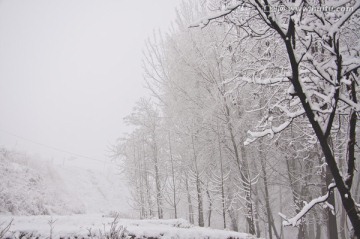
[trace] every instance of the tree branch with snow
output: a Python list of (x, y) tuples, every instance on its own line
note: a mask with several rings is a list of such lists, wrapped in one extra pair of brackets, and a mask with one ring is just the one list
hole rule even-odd
[(284, 220), (282, 224), (284, 226), (291, 226), (295, 227), (298, 226), (302, 218), (306, 216), (306, 215), (314, 206), (318, 204), (325, 203), (327, 207), (332, 207), (332, 212), (333, 210), (333, 206), (329, 204), (326, 204), (327, 201), (333, 189), (337, 187), (336, 186), (335, 183), (333, 183), (328, 186), (328, 192), (324, 195), (314, 199), (308, 203), (304, 201), (304, 206), (297, 215), (289, 219), (283, 214), (279, 212), (279, 216), (283, 218)]

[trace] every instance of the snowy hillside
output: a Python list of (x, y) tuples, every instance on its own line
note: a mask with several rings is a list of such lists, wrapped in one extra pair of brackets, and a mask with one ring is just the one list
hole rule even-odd
[[(111, 232), (118, 232), (118, 235), (124, 235), (120, 238), (150, 238), (157, 239), (173, 238), (190, 239), (195, 238), (200, 239), (204, 238), (209, 239), (250, 239), (254, 237), (244, 233), (196, 227), (190, 224), (184, 219), (160, 220), (139, 220), (117, 219), (107, 217), (103, 217), (99, 215), (76, 215), (72, 216), (21, 216), (13, 217), (9, 216), (1, 218), (0, 223), (5, 221), (8, 222), (14, 219), (10, 228), (6, 236), (10, 238), (18, 238), (21, 231), (23, 235), (32, 234), (34, 239), (35, 237), (44, 238), (79, 238), (84, 237), (95, 238), (99, 237), (104, 238)], [(50, 234), (50, 226), (54, 227)], [(114, 235), (110, 238), (119, 238)], [(51, 221), (54, 223), (49, 223)]]
[(82, 162), (82, 167), (78, 164), (76, 159), (58, 161), (41, 159), (40, 157), (30, 156), (25, 153), (0, 149), (0, 214), (27, 215), (61, 214), (84, 213), (107, 213), (111, 211), (120, 211), (124, 213), (128, 207), (126, 201), (126, 193), (121, 180), (117, 174), (116, 168), (109, 164), (100, 166), (92, 163), (87, 165)]

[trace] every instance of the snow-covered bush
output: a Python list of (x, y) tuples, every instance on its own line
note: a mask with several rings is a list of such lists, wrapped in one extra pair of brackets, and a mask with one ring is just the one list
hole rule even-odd
[(116, 216), (110, 225), (110, 229), (108, 231), (104, 226), (104, 230), (102, 232), (101, 230), (99, 231), (99, 235), (98, 237), (102, 239), (117, 239), (130, 238), (128, 234), (128, 232), (124, 226), (119, 224), (119, 218), (120, 217)]
[(62, 194), (59, 190), (61, 186), (57, 180), (58, 176), (55, 170), (52, 166), (45, 162), (41, 165), (39, 160), (34, 160), (26, 154), (22, 152), (12, 151), (2, 148), (0, 151), (0, 214), (25, 215), (41, 215), (71, 213), (73, 213), (85, 211), (77, 205), (75, 207), (68, 204), (67, 196)]

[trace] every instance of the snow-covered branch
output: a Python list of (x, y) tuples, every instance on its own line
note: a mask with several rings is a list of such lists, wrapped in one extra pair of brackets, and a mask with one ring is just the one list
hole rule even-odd
[(286, 121), (280, 125), (276, 127), (272, 127), (262, 131), (256, 132), (254, 132), (250, 130), (248, 131), (249, 137), (245, 140), (244, 145), (248, 145), (253, 142), (257, 139), (264, 136), (268, 135), (272, 138), (274, 135), (275, 134), (279, 133), (289, 126), (291, 124), (292, 120), (291, 118), (290, 120)]
[(349, 99), (343, 94), (340, 94), (339, 99), (344, 102), (350, 106), (356, 111), (360, 111), (360, 104), (358, 103), (356, 103)]
[(225, 16), (229, 14), (240, 6), (241, 6), (242, 3), (238, 3), (238, 4), (231, 5), (226, 7), (223, 11), (220, 11), (208, 16), (201, 19), (189, 25), (189, 28), (200, 27), (204, 27), (212, 20), (217, 19), (221, 17)]
[[(287, 218), (286, 216), (281, 213), (278, 215), (284, 219), (283, 223), (283, 226), (292, 226), (294, 227), (299, 225), (300, 221), (300, 219), (304, 217), (316, 204), (325, 203), (329, 197), (332, 190), (336, 187), (335, 183), (331, 183), (328, 187), (328, 191), (327, 194), (324, 195), (314, 199), (311, 202), (307, 203), (304, 201), (305, 206), (303, 207), (299, 213), (292, 218), (288, 219)], [(328, 206), (332, 206), (327, 203), (326, 205)]]

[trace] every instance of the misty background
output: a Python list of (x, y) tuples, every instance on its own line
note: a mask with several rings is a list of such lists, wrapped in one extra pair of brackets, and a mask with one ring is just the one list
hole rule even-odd
[[(108, 146), (114, 143), (119, 136), (127, 130), (122, 120), (131, 110), (137, 98), (148, 94), (143, 87), (141, 61), (144, 42), (157, 29), (166, 29), (174, 18), (177, 1), (158, 0), (154, 1), (107, 0), (103, 1), (84, 0), (72, 1), (68, 0), (38, 1), (5, 1), (0, 2), (0, 146), (18, 149), (52, 158), (66, 158), (79, 155), (103, 161), (108, 161)], [(76, 157), (88, 164), (89, 160), (84, 157)]]
[[(79, 219), (78, 227), (91, 228), (96, 224), (104, 226), (103, 232), (99, 231), (99, 238), (109, 238), (105, 231), (105, 218), (113, 218), (111, 229), (116, 238), (134, 237), (145, 238), (262, 238), (335, 239), (360, 237), (360, 220), (357, 206), (360, 199), (359, 165), (355, 159), (359, 157), (358, 137), (360, 103), (358, 85), (360, 64), (359, 19), (360, 2), (340, 0), (329, 3), (334, 11), (324, 10), (322, 1), (310, 2), (303, 0), (282, 3), (282, 11), (267, 11), (280, 6), (278, 1), (225, 1), (221, 0), (155, 1), (4, 1), (0, 1), (0, 239), (15, 222), (18, 234), (8, 238), (22, 237), (25, 226), (32, 231), (47, 218), (51, 233), (42, 233), (44, 238), (52, 238), (52, 216), (62, 216), (64, 224)], [(75, 230), (68, 227), (59, 237)], [(128, 230), (123, 226), (133, 224), (137, 228)], [(220, 236), (209, 228), (223, 230)], [(227, 230), (251, 234), (229, 234)], [(133, 218), (148, 219), (138, 224)], [(115, 229), (119, 219), (126, 219)], [(164, 222), (171, 228), (161, 228)]]
[[(164, 0), (152, 1), (108, 0), (104, 1), (88, 0), (66, 1), (61, 0), (7, 1), (0, 1), (0, 147), (20, 154), (9, 157), (14, 162), (19, 163), (21, 173), (28, 171), (22, 165), (30, 165), (35, 171), (23, 176), (23, 181), (13, 185), (24, 185), (39, 172), (46, 182), (40, 186), (47, 188), (47, 193), (57, 187), (58, 194), (71, 195), (73, 201), (66, 203), (85, 212), (93, 212), (119, 209), (125, 212), (128, 208), (126, 186), (121, 180), (118, 168), (111, 162), (109, 149), (128, 128), (123, 122), (123, 118), (130, 113), (137, 98), (148, 95), (144, 88), (141, 65), (143, 44), (155, 31), (168, 28), (175, 15), (175, 7), (179, 1), (168, 1)], [(80, 195), (88, 195), (88, 200), (82, 200), (83, 205), (79, 205)], [(4, 179), (18, 177), (15, 175), (3, 175)], [(53, 209), (57, 213), (61, 213), (61, 209)], [(9, 165), (5, 163), (4, 169)]]

